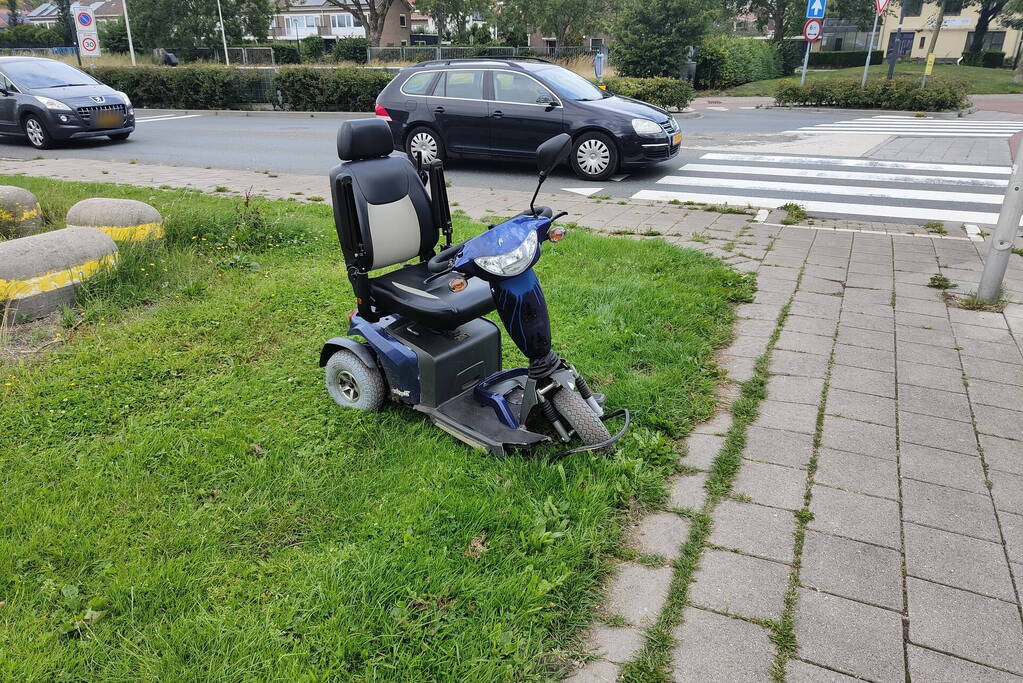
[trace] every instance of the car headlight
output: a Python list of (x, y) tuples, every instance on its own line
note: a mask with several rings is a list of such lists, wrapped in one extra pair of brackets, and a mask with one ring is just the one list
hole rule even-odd
[(659, 135), (663, 135), (664, 131), (660, 125), (648, 119), (637, 118), (632, 120), (632, 126), (637, 134), (646, 136)]
[(514, 276), (523, 272), (531, 263), (536, 253), (538, 242), (536, 232), (532, 230), (527, 235), (526, 239), (513, 250), (504, 254), (475, 258), (474, 261), (477, 266), (490, 273), (502, 276)]
[(69, 106), (55, 99), (43, 96), (35, 96), (35, 99), (45, 106), (47, 108), (53, 110), (57, 110), (70, 111), (71, 109)]

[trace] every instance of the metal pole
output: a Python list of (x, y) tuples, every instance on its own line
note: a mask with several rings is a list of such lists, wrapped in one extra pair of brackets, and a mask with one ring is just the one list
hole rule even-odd
[(77, 61), (79, 67), (82, 67), (82, 62), (77, 30), (77, 22), (75, 18), (75, 8), (77, 5), (69, 5), (68, 6), (69, 15), (68, 17), (70, 25), (70, 34), (74, 44)]
[(122, 0), (122, 4), (125, 23), (128, 43), (131, 61), (132, 66), (136, 66), (136, 57), (134, 49), (129, 17), (128, 15), (127, 0)]
[[(940, 36), (940, 33), (944, 19), (945, 9), (945, 0), (941, 0), (939, 4), (939, 9), (936, 21), (935, 29), (931, 39), (927, 54), (928, 62), (930, 59), (930, 55), (934, 53), (938, 37)], [(928, 75), (925, 66), (925, 70), (921, 82), (921, 87), (926, 86)]]
[(871, 56), (873, 49), (874, 42), (879, 16), (879, 14), (875, 14), (875, 16), (869, 42), (861, 83), (861, 88), (865, 87), (868, 75), (868, 71), (871, 60)]
[(802, 69), (802, 73), (800, 83), (801, 87), (805, 82), (806, 76), (810, 51), (811, 43), (810, 41), (806, 41), (806, 47)]
[(1023, 137), (1017, 145), (1015, 160), (998, 219), (977, 292), (977, 298), (990, 303), (998, 300), (1002, 284), (1023, 213), (1023, 157)]
[(905, 15), (905, 8), (906, 2), (903, 0), (900, 3), (900, 11), (899, 22), (894, 42), (889, 52), (889, 59), (887, 80), (892, 80), (894, 76), (894, 72), (896, 63), (901, 56), (901, 39), (902, 31)]
[(225, 65), (230, 65), (226, 36), (221, 4), (221, 0), (217, 0), (218, 11), (224, 51)]

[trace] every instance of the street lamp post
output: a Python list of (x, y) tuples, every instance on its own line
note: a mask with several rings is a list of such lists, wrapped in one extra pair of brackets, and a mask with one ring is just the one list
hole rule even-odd
[(224, 22), (221, 4), (221, 0), (217, 0), (218, 12), (224, 52), (225, 65), (230, 65)]

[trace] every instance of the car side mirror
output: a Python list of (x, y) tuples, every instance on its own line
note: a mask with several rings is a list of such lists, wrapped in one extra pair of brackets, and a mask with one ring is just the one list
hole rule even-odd
[(562, 133), (547, 140), (539, 145), (536, 151), (538, 168), (542, 182), (557, 166), (562, 161), (567, 157), (571, 149), (572, 139), (568, 133)]
[(557, 106), (557, 104), (551, 96), (544, 94), (540, 94), (536, 99), (536, 104), (540, 104), (547, 105), (549, 108)]

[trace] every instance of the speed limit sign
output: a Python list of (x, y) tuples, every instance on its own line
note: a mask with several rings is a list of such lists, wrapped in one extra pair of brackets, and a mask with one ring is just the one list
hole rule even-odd
[(86, 36), (81, 39), (81, 49), (83, 54), (90, 56), (96, 56), (99, 52), (99, 48), (97, 40), (90, 36)]
[(810, 19), (804, 24), (803, 35), (806, 41), (813, 42), (821, 38), (822, 30), (822, 22), (818, 19)]

